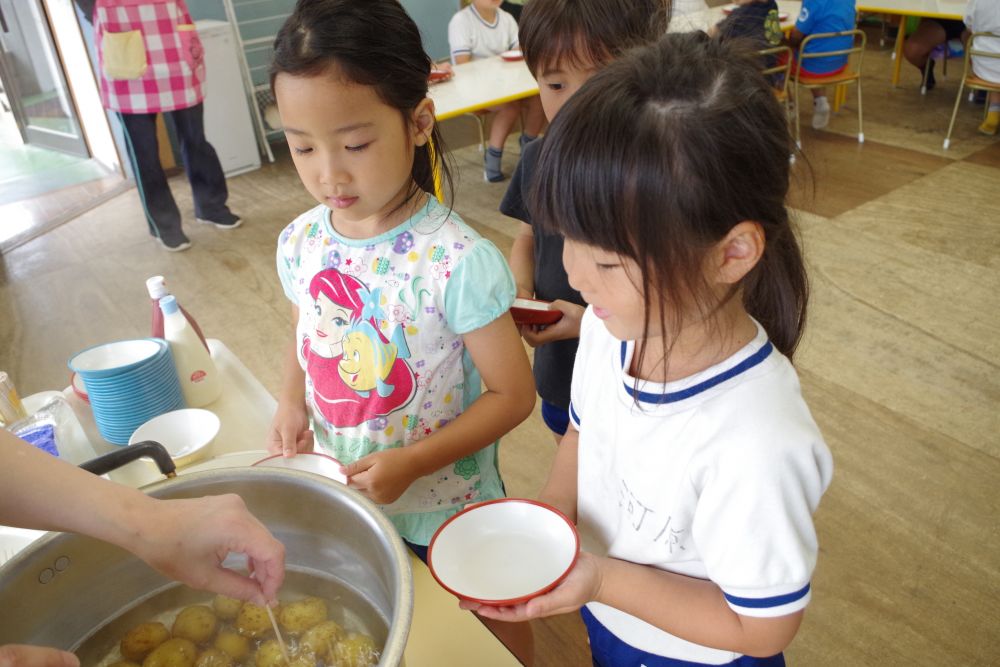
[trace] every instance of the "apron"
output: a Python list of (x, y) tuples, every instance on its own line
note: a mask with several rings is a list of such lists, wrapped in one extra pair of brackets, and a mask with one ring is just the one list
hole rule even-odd
[(193, 23), (183, 0), (97, 0), (93, 20), (97, 46), (101, 97), (103, 105), (108, 109), (131, 114), (154, 113), (189, 108), (203, 101), (202, 83), (205, 78), (204, 51)]

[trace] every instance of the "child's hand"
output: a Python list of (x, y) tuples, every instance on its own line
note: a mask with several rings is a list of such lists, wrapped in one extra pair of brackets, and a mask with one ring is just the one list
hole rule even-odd
[(277, 411), (272, 421), (267, 438), (266, 445), (268, 452), (274, 454), (282, 454), (286, 457), (293, 457), (296, 453), (312, 451), (314, 446), (314, 434), (309, 428), (308, 416), (304, 405), (279, 403)]
[(349, 486), (358, 490), (375, 502), (381, 504), (388, 504), (398, 499), (414, 480), (408, 448), (401, 447), (375, 452), (363, 457), (352, 463), (341, 468), (341, 472), (349, 478)]
[(561, 311), (563, 315), (561, 319), (553, 324), (541, 326), (535, 325), (524, 325), (520, 327), (521, 335), (528, 344), (534, 347), (559, 340), (578, 338), (580, 334), (580, 324), (585, 310), (583, 306), (562, 300), (556, 300), (551, 303), (551, 308)]
[(586, 552), (580, 552), (576, 564), (564, 581), (550, 592), (521, 604), (507, 607), (495, 607), (467, 601), (460, 601), (459, 605), (462, 609), (471, 610), (483, 617), (508, 622), (518, 622), (538, 618), (574, 612), (588, 602), (597, 599), (602, 584), (601, 559)]

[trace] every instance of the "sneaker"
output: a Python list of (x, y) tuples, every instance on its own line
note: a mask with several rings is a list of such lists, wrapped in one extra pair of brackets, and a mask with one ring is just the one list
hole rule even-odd
[(525, 145), (537, 139), (537, 136), (530, 136), (522, 132), (519, 138), (519, 148), (522, 149), (526, 146)]
[(829, 103), (826, 97), (819, 97), (814, 100), (814, 109), (812, 119), (812, 127), (817, 130), (822, 130), (828, 126), (830, 117), (830, 108)]
[(221, 229), (234, 229), (240, 227), (242, 223), (242, 219), (229, 211), (223, 219), (218, 220), (214, 220), (202, 218), (196, 218), (198, 222), (205, 224), (210, 224)]
[(169, 252), (180, 252), (189, 249), (192, 245), (190, 241), (181, 231), (174, 235), (156, 237), (158, 241), (165, 250)]
[(992, 136), (997, 135), (1000, 124), (1000, 110), (996, 111), (991, 110), (987, 115), (986, 120), (979, 126), (978, 131), (982, 134)]

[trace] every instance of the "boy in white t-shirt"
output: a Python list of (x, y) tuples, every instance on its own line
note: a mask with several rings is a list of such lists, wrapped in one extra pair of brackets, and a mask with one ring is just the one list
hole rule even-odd
[[(452, 62), (457, 65), (475, 59), (492, 57), (518, 47), (518, 26), (513, 16), (499, 8), (503, 0), (473, 0), (470, 4), (456, 13), (449, 22), (448, 30), (449, 44)], [(501, 166), (504, 143), (512, 128), (524, 111), (524, 124), (520, 142), (521, 146), (537, 137), (544, 124), (544, 117), (538, 97), (508, 103), (489, 109), (495, 112), (490, 129), (488, 145), (484, 159), (484, 175), (488, 182), (499, 182), (505, 179)]]
[[(996, 0), (969, 0), (966, 10), (965, 24), (971, 32), (989, 32), (1000, 35), (1000, 3)], [(974, 75), (992, 83), (1000, 83), (1000, 60), (980, 57), (972, 57), (972, 67)], [(981, 134), (996, 135), (1000, 126), (1000, 93), (990, 92), (988, 100), (989, 107), (986, 120), (978, 127)], [(1000, 53), (1000, 38), (981, 38), (976, 39), (975, 49), (992, 53)]]

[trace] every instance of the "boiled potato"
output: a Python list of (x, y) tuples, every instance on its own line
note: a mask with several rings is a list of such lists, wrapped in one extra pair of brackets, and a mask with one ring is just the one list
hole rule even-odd
[(212, 606), (217, 616), (221, 619), (230, 621), (236, 618), (243, 604), (242, 600), (236, 599), (221, 595), (217, 595), (213, 600)]
[(198, 654), (195, 644), (188, 639), (178, 638), (171, 638), (158, 646), (143, 660), (142, 667), (193, 667)]
[(277, 640), (268, 640), (262, 644), (255, 655), (254, 667), (316, 667), (316, 660), (312, 653), (306, 650), (291, 653), (289, 662), (286, 663), (282, 654), (280, 645)]
[(278, 619), (283, 629), (293, 636), (301, 634), (307, 630), (327, 619), (327, 606), (325, 601), (317, 597), (307, 597), (282, 607)]
[(247, 602), (242, 607), (236, 619), (235, 625), (237, 630), (241, 635), (255, 639), (261, 638), (271, 632), (272, 628), (271, 623), (265, 608), (261, 606)]
[(140, 667), (139, 663), (134, 662), (126, 660), (121, 660), (110, 664), (108, 667)]
[(303, 636), (300, 642), (300, 646), (314, 653), (316, 657), (325, 660), (331, 660), (333, 649), (345, 634), (340, 625), (334, 621), (327, 620), (309, 629)]
[(121, 641), (120, 646), (121, 655), (127, 660), (139, 662), (143, 660), (152, 650), (170, 638), (170, 632), (163, 623), (155, 622), (149, 622), (138, 625), (127, 632)]
[(372, 667), (378, 663), (379, 654), (371, 637), (357, 633), (350, 633), (334, 647), (334, 663), (340, 667)]
[(229, 654), (222, 650), (217, 648), (210, 648), (202, 652), (195, 663), (195, 667), (234, 667), (235, 663), (233, 659)]
[(177, 615), (172, 628), (172, 636), (179, 638), (188, 639), (198, 644), (206, 643), (214, 637), (218, 627), (218, 619), (210, 607), (202, 605), (194, 605), (185, 608)]
[(250, 640), (246, 637), (234, 632), (227, 630), (221, 630), (217, 636), (214, 643), (214, 647), (227, 653), (235, 662), (241, 662), (250, 654)]

